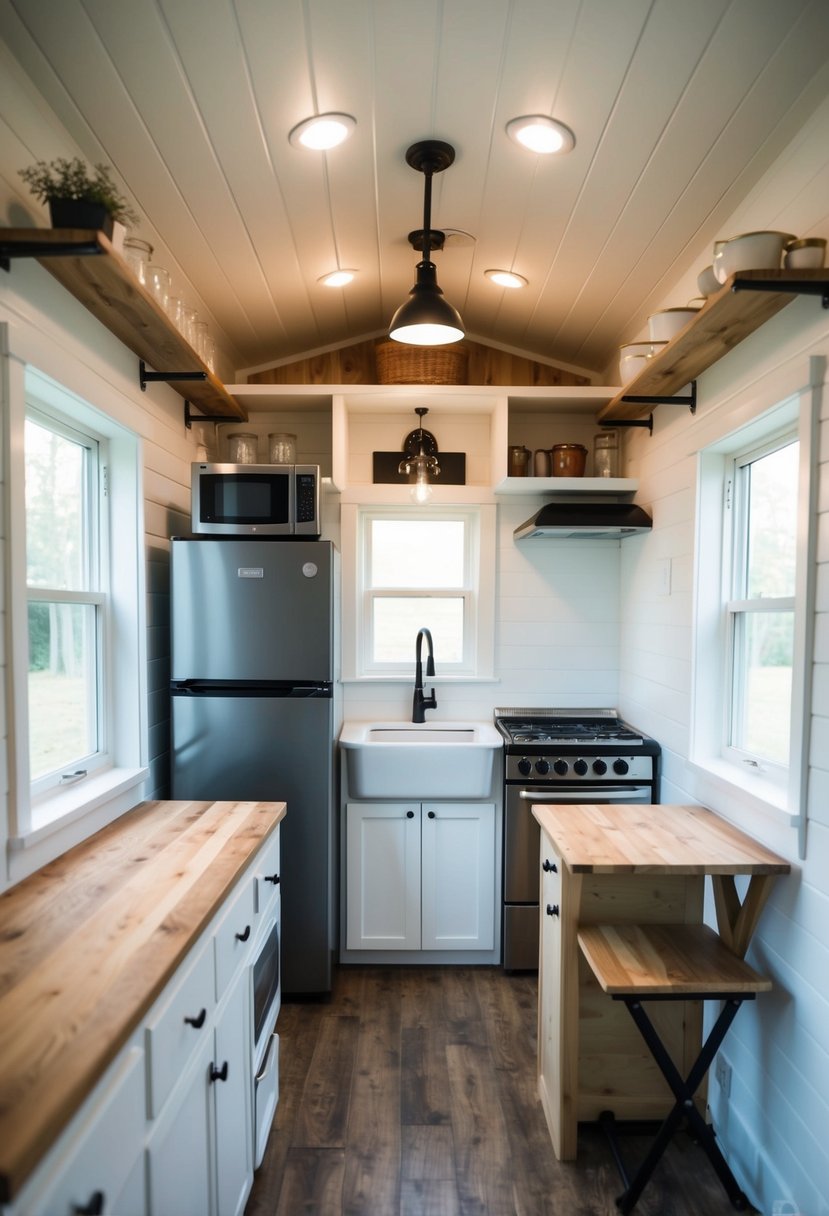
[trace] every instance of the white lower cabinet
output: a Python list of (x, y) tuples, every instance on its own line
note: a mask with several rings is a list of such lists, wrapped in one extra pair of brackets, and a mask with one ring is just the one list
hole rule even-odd
[[(272, 917), (280, 899), (276, 883), (265, 887), (264, 911), (256, 905), (258, 874), (251, 870), (242, 878), (117, 1057), (11, 1205), (0, 1207), (1, 1216), (243, 1216), (254, 1173), (252, 1043), (252, 948), (265, 911)], [(266, 872), (278, 872), (278, 830), (268, 844)], [(271, 1102), (276, 1102), (277, 1034), (269, 1066)]]
[(493, 803), (462, 802), (347, 803), (346, 811), (346, 948), (350, 950), (488, 950), (495, 945), (495, 808)]
[(12, 1216), (77, 1216), (83, 1212), (94, 1216), (144, 1216), (146, 1211), (144, 1142), (145, 1110), (144, 1056), (137, 1042), (125, 1048), (113, 1064), (80, 1117), (76, 1118), (15, 1202)]

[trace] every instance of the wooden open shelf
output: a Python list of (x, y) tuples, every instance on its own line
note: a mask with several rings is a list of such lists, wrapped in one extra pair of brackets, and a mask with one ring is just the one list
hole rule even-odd
[[(202, 414), (248, 418), (242, 404), (232, 398), (183, 337), (154, 299), (137, 280), (130, 267), (102, 231), (29, 229), (0, 229), (0, 257), (32, 256), (47, 270), (109, 330), (153, 370), (160, 373), (201, 372), (206, 378), (168, 382)], [(79, 253), (70, 252), (76, 245)]]
[[(829, 293), (829, 269), (809, 270), (764, 270), (744, 271), (731, 277), (715, 295), (711, 296), (700, 310), (648, 365), (599, 411), (598, 420), (603, 423), (646, 417), (658, 402), (626, 402), (625, 396), (670, 397), (686, 386), (798, 296), (797, 286), (805, 283), (823, 285), (825, 293)], [(733, 291), (733, 283), (751, 281), (792, 284), (794, 291)]]

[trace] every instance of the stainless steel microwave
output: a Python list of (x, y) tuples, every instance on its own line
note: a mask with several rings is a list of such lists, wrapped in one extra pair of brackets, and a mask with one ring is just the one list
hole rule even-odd
[(320, 466), (299, 464), (292, 465), (209, 463), (196, 462), (191, 465), (191, 529), (194, 534), (234, 536), (291, 537), (312, 538), (320, 536)]

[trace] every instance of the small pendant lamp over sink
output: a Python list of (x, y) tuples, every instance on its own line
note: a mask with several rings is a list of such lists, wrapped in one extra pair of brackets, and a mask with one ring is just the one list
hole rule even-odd
[(447, 344), (460, 340), (464, 335), (463, 322), (458, 312), (446, 300), (437, 282), (436, 268), (429, 256), (432, 250), (443, 248), (444, 233), (431, 230), (431, 184), (433, 174), (444, 170), (453, 163), (455, 156), (454, 148), (446, 142), (435, 140), (424, 140), (410, 146), (406, 153), (407, 164), (425, 175), (423, 228), (409, 234), (409, 240), (413, 247), (422, 251), (422, 259), (417, 265), (416, 281), (407, 299), (394, 314), (389, 331), (390, 338), (405, 343), (427, 346)]

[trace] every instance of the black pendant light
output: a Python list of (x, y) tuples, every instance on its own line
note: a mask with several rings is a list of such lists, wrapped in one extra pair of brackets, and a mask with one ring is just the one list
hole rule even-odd
[(410, 233), (408, 238), (413, 247), (422, 251), (422, 259), (416, 267), (416, 281), (407, 299), (397, 310), (390, 325), (389, 336), (399, 342), (426, 346), (447, 344), (460, 340), (464, 335), (463, 322), (459, 314), (446, 300), (437, 282), (435, 266), (429, 256), (432, 250), (442, 248), (444, 240), (443, 232), (431, 230), (431, 183), (433, 174), (444, 170), (453, 163), (455, 156), (454, 147), (442, 141), (424, 140), (410, 146), (406, 153), (407, 164), (425, 175), (423, 228)]

